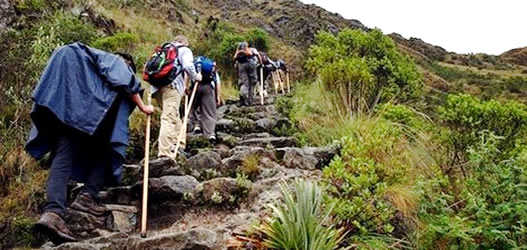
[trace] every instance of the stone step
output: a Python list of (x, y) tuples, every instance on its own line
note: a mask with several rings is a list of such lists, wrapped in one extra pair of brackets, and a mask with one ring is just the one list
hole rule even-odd
[(279, 148), (286, 147), (295, 147), (299, 144), (298, 143), (297, 139), (293, 137), (269, 137), (265, 138), (255, 138), (243, 140), (240, 143), (240, 145), (248, 146), (267, 147)]
[(55, 247), (51, 244), (42, 245), (42, 249), (67, 250), (73, 249), (80, 250), (109, 249), (117, 250), (136, 249), (172, 249), (176, 250), (191, 249), (203, 249), (201, 250), (218, 249), (222, 247), (219, 244), (216, 232), (203, 228), (195, 228), (190, 230), (182, 232), (169, 232), (162, 234), (156, 234), (150, 232), (152, 235), (146, 238), (142, 238), (137, 235), (128, 235), (124, 233), (115, 233), (91, 239), (83, 242), (67, 243)]
[(294, 168), (314, 170), (315, 169), (321, 169), (329, 163), (338, 152), (339, 148), (335, 146), (329, 146), (325, 147), (310, 147), (298, 148), (292, 147), (276, 148), (276, 154), (277, 158), (280, 162), (280, 163), (289, 168)]

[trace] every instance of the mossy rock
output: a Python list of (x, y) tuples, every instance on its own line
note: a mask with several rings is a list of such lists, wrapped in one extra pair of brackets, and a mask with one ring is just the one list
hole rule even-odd
[(241, 177), (237, 178), (218, 178), (207, 181), (200, 184), (192, 195), (188, 195), (185, 197), (191, 197), (195, 203), (203, 204), (216, 205), (226, 205), (230, 206), (239, 204), (239, 201), (247, 197), (249, 193), (252, 188), (252, 182), (245, 178)]
[(7, 249), (11, 247), (37, 247), (43, 244), (47, 240), (44, 236), (36, 232), (33, 225), (37, 222), (37, 218), (22, 216), (16, 216), (9, 221), (0, 223), (0, 237), (2, 240), (2, 249)]

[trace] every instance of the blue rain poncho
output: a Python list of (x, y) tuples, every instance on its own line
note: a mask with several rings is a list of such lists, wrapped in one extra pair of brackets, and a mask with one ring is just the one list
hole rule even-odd
[[(110, 131), (110, 136), (102, 142), (110, 144), (114, 153), (110, 154), (113, 159), (107, 159), (112, 171), (115, 181), (120, 181), (121, 165), (125, 157), (129, 136), (129, 124), (128, 119), (135, 106), (128, 96), (141, 92), (140, 84), (130, 67), (117, 55), (89, 47), (81, 43), (73, 43), (56, 49), (50, 59), (32, 96), (34, 103), (31, 115), (33, 124), (26, 146), (27, 152), (37, 159), (41, 158), (47, 153), (51, 151), (54, 141), (54, 135), (60, 133), (59, 128), (53, 121), (57, 121), (63, 125), (93, 136), (96, 131), (101, 130)], [(77, 174), (83, 172), (75, 170), (87, 167), (78, 162), (73, 165), (73, 179), (82, 182), (84, 177)], [(106, 128), (101, 128), (103, 119), (111, 121), (103, 123)], [(108, 116), (111, 107), (117, 110)]]

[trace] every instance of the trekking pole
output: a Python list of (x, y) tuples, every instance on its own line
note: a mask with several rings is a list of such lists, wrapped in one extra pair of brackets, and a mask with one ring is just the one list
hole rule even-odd
[[(146, 129), (145, 134), (145, 157), (144, 162), (143, 185), (143, 192), (142, 207), (141, 230), (141, 237), (144, 238), (147, 236), (146, 229), (147, 231), (147, 214), (148, 192), (148, 188), (149, 168), (149, 164), (150, 142), (150, 133), (151, 119), (151, 115), (147, 115)], [(147, 100), (148, 105), (151, 105), (151, 95), (149, 92)]]
[(199, 82), (196, 82), (192, 92), (190, 100), (188, 103), (189, 103), (186, 108), (184, 117), (183, 124), (182, 128), (181, 128), (177, 138), (178, 138), (173, 158), (174, 160), (176, 159), (181, 142), (180, 138), (185, 135), (186, 129), (186, 125), (188, 121), (188, 118), (190, 111), (197, 89)]
[(276, 76), (275, 73), (277, 72), (274, 72), (270, 73), (272, 74), (273, 84), (275, 92), (275, 94), (278, 94), (278, 88)]
[(285, 94), (285, 92), (281, 75), (281, 70), (278, 70), (277, 73), (280, 86), (280, 88), (282, 92), (282, 94)]
[(264, 105), (264, 87), (263, 70), (263, 65), (260, 69), (260, 76), (261, 82), (260, 89), (261, 105)]
[(286, 71), (286, 77), (287, 85), (288, 93), (290, 93), (290, 84), (289, 73), (290, 72)]

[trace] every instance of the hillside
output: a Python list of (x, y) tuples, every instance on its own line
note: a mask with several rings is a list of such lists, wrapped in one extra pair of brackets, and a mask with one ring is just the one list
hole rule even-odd
[(527, 47), (523, 47), (525, 48), (521, 48), (513, 49), (502, 54), (500, 56), (502, 59), (507, 61), (511, 63), (520, 65), (527, 66)]
[[(373, 249), (517, 248), (527, 244), (526, 192), (527, 140), (527, 70), (524, 49), (515, 49), (498, 56), (479, 54), (456, 54), (417, 38), (405, 38), (397, 34), (384, 35), (379, 30), (367, 28), (358, 20), (349, 20), (314, 5), (307, 5), (295, 0), (90, 0), (0, 0), (0, 85), (4, 90), (0, 95), (0, 248), (93, 249), (165, 248), (186, 249), (279, 249), (277, 241), (292, 246), (323, 239), (329, 240), (315, 249), (332, 246)], [(227, 103), (218, 109), (218, 142), (213, 144), (192, 133), (188, 133), (188, 158), (181, 158), (176, 162), (155, 158), (157, 146), (152, 146), (149, 221), (150, 232), (146, 240), (138, 236), (146, 120), (142, 113), (135, 111), (130, 120), (130, 143), (123, 184), (100, 193), (108, 211), (102, 217), (68, 209), (67, 223), (83, 242), (56, 246), (32, 231), (44, 200), (49, 158), (36, 162), (25, 153), (23, 146), (30, 128), (31, 93), (50, 55), (57, 46), (78, 41), (103, 50), (131, 52), (138, 65), (143, 65), (154, 47), (180, 34), (188, 35), (193, 53), (214, 58), (218, 63), (223, 81), (222, 97)], [(236, 43), (247, 39), (276, 59), (284, 59), (291, 70), (293, 93), (273, 93), (262, 106), (244, 107), (237, 105), (238, 93), (232, 57)], [(152, 118), (151, 145), (156, 145), (161, 110), (157, 109)], [(70, 198), (78, 191), (72, 186)]]

